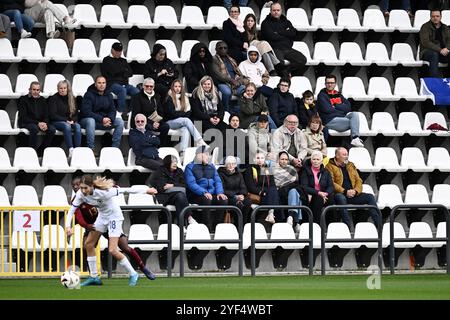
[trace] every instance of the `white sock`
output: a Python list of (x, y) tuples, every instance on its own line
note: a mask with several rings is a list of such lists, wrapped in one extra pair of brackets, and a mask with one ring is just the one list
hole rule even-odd
[(132, 275), (136, 273), (135, 269), (132, 267), (130, 263), (126, 257), (123, 258), (123, 259), (119, 261), (119, 264), (125, 268), (129, 273), (131, 275)]
[(87, 260), (90, 272), (90, 276), (93, 277), (98, 277), (97, 264), (97, 260), (96, 256), (89, 257), (88, 255)]

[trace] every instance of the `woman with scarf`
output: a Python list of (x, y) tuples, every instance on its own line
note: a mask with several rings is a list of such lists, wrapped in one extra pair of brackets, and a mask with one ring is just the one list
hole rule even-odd
[[(281, 151), (278, 155), (278, 162), (274, 167), (274, 177), (276, 186), (277, 186), (281, 204), (286, 204), (294, 206), (302, 205), (303, 201), (307, 201), (306, 195), (299, 183), (299, 179), (296, 168), (289, 164), (289, 154), (285, 151)], [(294, 227), (295, 232), (299, 232), (302, 219), (301, 209), (289, 209), (288, 214), (287, 223)]]
[(223, 22), (223, 40), (227, 43), (228, 47), (228, 51), (229, 55), (239, 63), (246, 59), (246, 52), (249, 46), (247, 41), (243, 21), (239, 18), (240, 10), (239, 6), (232, 5), (229, 11), (229, 18)]
[(173, 81), (178, 78), (178, 71), (171, 60), (167, 57), (167, 53), (166, 49), (163, 45), (159, 44), (154, 44), (150, 59), (145, 63), (144, 72), (144, 78), (151, 78), (155, 80), (155, 90), (161, 98), (161, 102), (164, 102), (168, 91)]
[[(244, 174), (244, 178), (249, 194), (249, 196), (255, 204), (266, 205), (279, 205), (279, 196), (275, 182), (272, 168), (267, 164), (264, 153), (257, 153), (254, 160), (254, 164), (249, 165)], [(278, 210), (270, 209), (265, 219), (265, 221), (272, 224), (276, 221), (282, 221), (283, 219)], [(275, 211), (277, 215), (275, 218)]]
[(192, 109), (192, 119), (201, 121), (202, 127), (202, 132), (204, 133), (209, 129), (217, 129), (223, 134), (225, 133), (226, 125), (223, 121), (224, 109), (217, 90), (211, 77), (209, 76), (204, 76), (200, 81), (198, 86), (193, 90), (190, 102)]
[(190, 137), (191, 135), (194, 139), (196, 146), (205, 145), (201, 135), (195, 127), (190, 118), (191, 114), (191, 107), (189, 99), (184, 90), (181, 80), (177, 79), (172, 82), (164, 107), (164, 118), (171, 129), (175, 130), (177, 129), (181, 129), (181, 139), (179, 149), (180, 156), (189, 146)]
[(322, 210), (326, 206), (334, 204), (334, 186), (332, 178), (328, 170), (325, 169), (323, 163), (323, 157), (321, 151), (313, 151), (310, 159), (306, 160), (301, 174), (300, 181), (308, 196), (308, 204), (313, 213), (313, 218), (314, 222), (320, 224), (320, 218)]

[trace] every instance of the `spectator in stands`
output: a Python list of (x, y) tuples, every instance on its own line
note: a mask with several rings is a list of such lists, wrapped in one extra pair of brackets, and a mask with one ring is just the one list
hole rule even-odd
[(322, 210), (326, 206), (334, 204), (334, 187), (332, 178), (328, 170), (326, 170), (322, 161), (323, 157), (322, 153), (316, 150), (312, 152), (311, 158), (306, 160), (301, 175), (301, 184), (308, 196), (308, 205), (311, 209), (313, 213), (313, 220), (315, 223), (320, 224), (320, 218)]
[[(231, 114), (229, 118), (229, 123), (226, 130), (226, 134), (224, 136), (225, 143), (224, 144), (223, 155), (236, 157), (237, 165), (239, 166), (245, 162), (246, 158), (246, 151), (248, 148), (246, 144), (246, 139), (247, 133), (241, 128), (240, 123), (241, 123), (239, 115), (235, 114)], [(224, 157), (219, 156), (219, 159), (223, 159)]]
[(129, 134), (129, 143), (135, 155), (135, 164), (142, 166), (151, 170), (158, 170), (163, 164), (163, 160), (159, 156), (158, 149), (160, 145), (160, 140), (159, 136), (155, 134), (155, 132), (147, 127), (147, 117), (139, 112), (134, 119), (135, 124), (134, 128), (131, 128)]
[(262, 38), (268, 41), (271, 45), (278, 59), (284, 64), (284, 60), (288, 60), (290, 64), (283, 68), (281, 76), (297, 75), (301, 75), (308, 59), (300, 52), (292, 48), (294, 39), (297, 32), (290, 21), (282, 13), (280, 3), (272, 3), (270, 9), (270, 14), (264, 20), (261, 25)]
[[(247, 0), (240, 0), (238, 1), (238, 6), (232, 5), (232, 2), (237, 2), (237, 1), (228, 0), (224, 0), (223, 2), (223, 6), (231, 13), (231, 10), (235, 7), (237, 7), (239, 9), (239, 7), (245, 7), (247, 6), (249, 1)], [(241, 11), (237, 11), (239, 12)], [(231, 14), (229, 15), (231, 16)]]
[(65, 220), (65, 228), (67, 236), (73, 234), (72, 225), (72, 221), (73, 215), (78, 207), (83, 203), (88, 203), (95, 204), (98, 210), (98, 214), (100, 218), (95, 221), (94, 226), (95, 230), (90, 231), (85, 244), (87, 254), (87, 258), (90, 274), (89, 278), (82, 283), (81, 286), (96, 285), (103, 285), (97, 271), (97, 260), (95, 251), (95, 247), (101, 236), (104, 232), (108, 231), (109, 239), (108, 249), (114, 258), (126, 269), (130, 276), (129, 281), (129, 286), (135, 286), (139, 278), (139, 276), (130, 263), (126, 256), (121, 253), (118, 249), (118, 244), (120, 236), (123, 232), (122, 227), (124, 217), (119, 205), (113, 199), (116, 195), (127, 193), (155, 194), (157, 191), (153, 188), (120, 188), (115, 186), (115, 182), (111, 179), (107, 179), (104, 177), (93, 177), (90, 175), (84, 175), (81, 180), (80, 189), (76, 194)]
[(204, 76), (200, 81), (198, 86), (193, 90), (191, 99), (192, 117), (195, 120), (200, 120), (202, 123), (202, 132), (204, 133), (209, 129), (216, 129), (223, 133), (226, 129), (226, 125), (223, 121), (224, 113), (222, 102), (212, 79), (210, 76)]
[(248, 131), (249, 143), (249, 159), (253, 161), (255, 158), (257, 153), (262, 153), (267, 160), (275, 160), (275, 157), (272, 151), (271, 135), (269, 131), (268, 118), (267, 114), (260, 114), (256, 122), (250, 124)]
[(318, 111), (316, 105), (314, 101), (314, 95), (312, 91), (308, 90), (306, 90), (302, 95), (302, 99), (296, 98), (297, 106), (297, 111), (299, 118), (300, 124), (302, 128), (306, 128), (309, 122), (309, 120), (312, 116), (317, 114), (318, 116)]
[(336, 75), (330, 74), (325, 77), (325, 87), (319, 92), (317, 104), (318, 111), (323, 123), (328, 129), (332, 129), (339, 132), (343, 132), (350, 129), (351, 135), (351, 145), (358, 147), (364, 147), (362, 140), (359, 137), (359, 131), (360, 127), (359, 122), (359, 117), (357, 113), (351, 111), (351, 107), (350, 103), (339, 91), (335, 90), (336, 86)]
[(190, 137), (191, 135), (194, 139), (195, 143), (198, 146), (207, 144), (203, 140), (202, 136), (196, 128), (190, 118), (191, 114), (191, 107), (189, 99), (184, 90), (181, 80), (178, 79), (174, 80), (168, 93), (164, 108), (164, 118), (171, 129), (175, 130), (177, 129), (181, 129), (181, 139), (179, 149), (180, 156), (189, 147)]
[(273, 91), (272, 95), (268, 101), (270, 115), (273, 119), (277, 128), (282, 126), (285, 118), (291, 114), (297, 114), (297, 105), (293, 94), (289, 92), (291, 82), (289, 78), (281, 78), (277, 86)]
[(249, 79), (243, 76), (236, 62), (228, 53), (228, 46), (223, 40), (216, 43), (216, 54), (213, 58), (212, 69), (213, 76), (218, 84), (218, 89), (222, 94), (223, 105), (226, 111), (231, 111), (229, 107), (232, 95), (236, 95), (239, 96), (244, 90), (244, 85), (248, 83)]
[(262, 61), (268, 71), (270, 76), (276, 76), (277, 74), (275, 66), (279, 67), (278, 65), (280, 62), (276, 56), (271, 45), (265, 40), (260, 40), (260, 32), (257, 31), (256, 26), (256, 18), (254, 14), (250, 13), (244, 18), (244, 28), (246, 32), (246, 35), (249, 46), (255, 46), (261, 56)]
[(11, 29), (10, 20), (8, 16), (0, 13), (0, 38), (6, 38), (11, 41)]
[[(34, 148), (39, 156), (42, 156), (45, 148), (50, 146), (56, 131), (55, 127), (50, 122), (47, 103), (45, 98), (40, 95), (41, 90), (41, 86), (39, 82), (33, 81), (30, 85), (28, 94), (19, 98), (18, 103), (18, 124), (19, 128), (24, 128), (29, 130), (29, 139), (28, 146)], [(45, 133), (45, 137), (39, 147), (38, 146), (37, 136), (40, 131)]]
[(0, 12), (9, 17), (10, 21), (15, 23), (15, 26), (22, 39), (23, 38), (31, 37), (31, 32), (33, 28), (35, 23), (33, 19), (28, 15), (24, 13), (25, 9), (25, 0), (3, 0), (0, 6)]
[(34, 21), (39, 22), (45, 23), (46, 27), (46, 32), (47, 38), (59, 38), (60, 34), (59, 30), (56, 30), (56, 22), (58, 22), (63, 26), (70, 29), (74, 28), (76, 20), (67, 15), (65, 15), (63, 11), (50, 1), (46, 0), (26, 0), (25, 3), (25, 14), (31, 16)]
[(439, 62), (448, 63), (450, 62), (450, 28), (440, 20), (442, 19), (441, 11), (432, 9), (430, 14), (431, 18), (430, 20), (422, 25), (419, 33), (420, 39), (420, 58), (429, 62), (429, 71), (430, 77), (435, 77), (440, 78), (441, 74), (439, 70)]
[(320, 116), (316, 114), (312, 116), (309, 120), (308, 125), (303, 131), (305, 135), (307, 142), (307, 155), (305, 159), (311, 158), (313, 151), (320, 151), (324, 159), (326, 159), (326, 163), (323, 165), (326, 165), (328, 161), (327, 154), (327, 147), (322, 129), (323, 128), (322, 123)]
[[(151, 78), (146, 78), (143, 82), (143, 89), (136, 95), (132, 96), (130, 104), (132, 113), (131, 117), (135, 120), (136, 115), (140, 113), (145, 115), (148, 120), (146, 129), (154, 131), (159, 137), (161, 142), (161, 146), (165, 146), (168, 145), (168, 133), (170, 128), (163, 118), (164, 113), (160, 97), (154, 89), (155, 87), (155, 81)], [(135, 124), (133, 121), (130, 126), (135, 129)]]
[(256, 86), (258, 91), (268, 98), (272, 95), (273, 89), (267, 86), (268, 81), (270, 77), (264, 65), (261, 61), (261, 57), (258, 50), (255, 46), (250, 46), (247, 51), (247, 60), (243, 61), (239, 64), (239, 68), (243, 76), (247, 77)]
[[(197, 148), (194, 160), (187, 165), (185, 169), (185, 179), (187, 187), (189, 203), (195, 203), (201, 205), (227, 205), (228, 201), (228, 197), (224, 193), (224, 189), (219, 175), (214, 165), (210, 161), (209, 148), (206, 146), (201, 146)], [(218, 210), (212, 217), (210, 209), (204, 209), (202, 212), (201, 219), (196, 219), (206, 224), (211, 233), (213, 232), (216, 224), (222, 222), (224, 217), (224, 213), (223, 210)]]
[[(279, 205), (279, 198), (273, 174), (273, 169), (266, 160), (263, 153), (256, 153), (253, 164), (249, 165), (244, 174), (244, 178), (249, 194), (249, 196), (255, 204), (266, 205)], [(282, 216), (277, 209), (277, 217), (275, 217), (275, 209), (270, 209), (264, 220), (270, 223), (275, 223), (275, 219), (278, 221), (284, 221)], [(260, 198), (256, 200), (255, 196)]]
[(124, 124), (122, 118), (116, 116), (116, 112), (112, 94), (106, 87), (106, 80), (104, 76), (97, 76), (95, 79), (95, 83), (89, 86), (83, 98), (83, 100), (80, 115), (81, 118), (80, 123), (82, 127), (86, 129), (86, 134), (87, 146), (93, 150), (95, 155), (94, 147), (95, 137), (95, 130), (109, 130), (114, 129), (112, 140), (112, 147), (120, 148), (121, 141)]
[[(97, 208), (93, 205), (83, 202), (75, 211), (75, 224), (79, 224), (85, 231), (83, 235), (83, 244), (85, 243), (87, 238), (90, 231), (95, 230), (94, 224), (98, 216), (98, 212)], [(128, 243), (128, 239), (126, 235), (122, 233), (119, 238), (118, 242), (118, 246), (122, 252), (126, 253), (136, 264), (149, 280), (155, 280), (156, 278), (154, 274), (147, 268), (136, 250), (130, 247)], [(72, 189), (76, 194), (80, 188), (81, 181), (81, 177), (77, 176), (72, 179)], [(107, 232), (102, 234), (106, 239), (110, 239)], [(84, 249), (84, 256), (86, 256), (86, 253)], [(75, 196), (71, 199), (74, 200)]]
[(108, 87), (110, 91), (117, 95), (117, 111), (121, 114), (126, 111), (126, 95), (128, 94), (131, 96), (139, 93), (139, 89), (129, 84), (128, 79), (134, 74), (126, 59), (122, 57), (123, 45), (119, 42), (115, 42), (111, 48), (111, 55), (104, 57), (100, 67), (102, 75), (106, 78)]
[[(81, 127), (78, 122), (78, 110), (75, 98), (72, 93), (72, 89), (69, 80), (63, 80), (58, 82), (57, 86), (58, 92), (49, 98), (48, 104), (49, 106), (49, 115), (53, 126), (58, 130), (63, 132), (65, 140), (65, 142), (69, 152), (69, 156), (71, 156), (74, 148), (81, 146)], [(73, 130), (73, 136), (71, 135)]]
[(194, 89), (198, 85), (201, 78), (206, 75), (211, 76), (211, 70), (212, 56), (207, 46), (203, 43), (198, 43), (193, 46), (191, 51), (190, 60), (184, 65), (183, 70), (183, 74), (185, 79), (188, 92), (191, 93)]
[(287, 116), (284, 121), (284, 125), (276, 130), (272, 137), (272, 143), (273, 151), (277, 154), (282, 151), (287, 151), (291, 163), (298, 171), (302, 166), (302, 164), (307, 154), (307, 142), (306, 138), (304, 134), (298, 127), (298, 119), (296, 115), (292, 114)]
[[(250, 222), (250, 216), (252, 208), (251, 209), (252, 202), (247, 196), (248, 191), (242, 174), (237, 168), (237, 159), (232, 156), (227, 156), (225, 160), (225, 166), (218, 169), (218, 172), (223, 184), (224, 192), (228, 199), (228, 204), (233, 206), (237, 206), (242, 212), (243, 216), (243, 224)], [(237, 224), (237, 218), (234, 223)]]
[(166, 48), (162, 45), (157, 43), (153, 47), (150, 59), (145, 63), (144, 74), (144, 78), (150, 78), (154, 79), (155, 83), (155, 91), (159, 94), (161, 101), (159, 101), (163, 103), (171, 84), (174, 80), (178, 78), (178, 71), (171, 60), (167, 57), (167, 53)]
[(228, 46), (228, 53), (238, 64), (246, 59), (246, 52), (249, 46), (245, 34), (243, 23), (239, 16), (240, 12), (240, 6), (232, 5), (230, 9), (226, 7), (229, 12), (229, 18), (223, 22), (223, 39)]
[[(186, 194), (186, 185), (184, 177), (184, 173), (182, 169), (178, 167), (178, 161), (176, 157), (172, 155), (167, 155), (163, 160), (163, 165), (153, 172), (150, 178), (150, 184), (156, 188), (158, 192), (156, 196), (159, 203), (165, 206), (172, 205), (176, 207), (176, 213), (174, 217), (173, 223), (178, 223), (181, 211), (189, 205)], [(185, 217), (186, 220), (189, 224), (196, 223), (190, 212), (188, 212)]]
[[(242, 128), (247, 129), (251, 122), (255, 122), (260, 114), (269, 114), (267, 105), (264, 97), (261, 93), (257, 92), (256, 86), (251, 82), (246, 85), (245, 90), (241, 97), (239, 99), (240, 112), (242, 120), (241, 123)], [(272, 130), (276, 129), (276, 126), (269, 115), (269, 128)]]
[[(390, 1), (388, 0), (381, 0), (379, 3), (380, 10), (382, 11), (384, 16), (387, 17), (389, 17), (390, 13), (389, 14)], [(414, 15), (412, 13), (411, 9), (411, 5), (410, 0), (402, 0), (402, 9), (406, 11), (407, 11), (408, 14), (411, 19)]]
[[(377, 206), (376, 200), (372, 194), (364, 193), (362, 191), (362, 180), (360, 177), (354, 164), (348, 160), (348, 150), (342, 147), (338, 147), (335, 152), (335, 157), (330, 160), (325, 168), (330, 172), (334, 184), (335, 202), (339, 205), (345, 205), (349, 204), (362, 205), (364, 204)], [(347, 208), (342, 210), (342, 219), (352, 230), (352, 226)], [(372, 219), (375, 225), (378, 225), (380, 217), (376, 209), (370, 209), (369, 212)]]
[[(285, 151), (281, 151), (278, 155), (278, 163), (275, 165), (273, 170), (275, 183), (277, 187), (281, 205), (282, 204), (287, 204), (293, 206), (298, 206), (307, 201), (306, 195), (304, 191), (300, 186), (299, 181), (299, 176), (295, 167), (289, 164), (289, 154)], [(289, 209), (288, 214), (287, 223), (294, 227), (296, 232), (299, 232), (302, 219), (301, 209)]]

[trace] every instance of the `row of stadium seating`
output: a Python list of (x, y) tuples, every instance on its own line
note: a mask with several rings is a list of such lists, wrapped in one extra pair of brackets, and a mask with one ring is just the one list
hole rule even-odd
[[(230, 17), (225, 7), (213, 6), (209, 8), (206, 21), (200, 8), (196, 6), (183, 6), (179, 18), (173, 6), (160, 5), (155, 7), (152, 18), (147, 7), (143, 5), (133, 5), (127, 8), (126, 15), (118, 5), (103, 5), (98, 16), (93, 5), (85, 4), (78, 4), (73, 7), (73, 15), (77, 20), (78, 24), (86, 28), (102, 28), (106, 26), (116, 29), (128, 29), (135, 27), (142, 29), (155, 29), (162, 27), (175, 30), (189, 28), (196, 30), (209, 30), (213, 28), (222, 29), (223, 21)], [(405, 10), (391, 10), (389, 18), (385, 19), (382, 12), (378, 9), (366, 9), (361, 18), (355, 9), (345, 8), (338, 10), (336, 20), (333, 12), (328, 8), (316, 8), (309, 14), (302, 8), (289, 8), (286, 12), (286, 16), (297, 30), (308, 32), (320, 30), (331, 32), (339, 32), (346, 30), (353, 32), (364, 32), (371, 30), (378, 32), (390, 32), (397, 31), (409, 33), (418, 33), (423, 23), (429, 21), (430, 15), (430, 10), (420, 10), (416, 11), (413, 23)], [(260, 29), (262, 21), (269, 15), (270, 8), (263, 8), (260, 13), (249, 7), (241, 7), (240, 17), (243, 22), (247, 14), (251, 13), (260, 18), (257, 22), (257, 28)], [(443, 10), (442, 21), (448, 25), (450, 21), (450, 10)]]
[[(389, 50), (383, 42), (369, 42), (365, 48), (361, 48), (356, 42), (343, 42), (340, 46), (339, 55), (331, 42), (321, 41), (315, 42), (312, 56), (308, 44), (302, 41), (294, 41), (293, 48), (303, 53), (307, 59), (307, 66), (322, 64), (329, 66), (343, 66), (347, 64), (360, 67), (374, 65), (386, 67), (393, 67), (398, 65), (406, 67), (420, 67), (428, 62), (419, 59), (418, 48), (413, 50), (408, 43), (394, 43)], [(0, 62), (11, 63), (25, 61), (32, 63), (45, 63), (52, 61), (59, 63), (75, 63), (79, 61), (87, 63), (101, 63), (104, 57), (110, 55), (112, 44), (118, 41), (117, 39), (101, 39), (98, 55), (93, 41), (89, 39), (75, 39), (71, 55), (65, 41), (61, 39), (47, 39), (43, 51), (40, 46), (38, 40), (31, 38), (19, 40), (16, 55), (9, 39), (0, 39)], [(180, 51), (172, 40), (159, 39), (154, 42), (166, 47), (168, 57), (176, 64), (183, 64), (190, 59), (191, 49), (199, 40), (183, 40)], [(125, 43), (126, 49), (121, 55), (130, 62), (144, 63), (150, 59), (151, 47), (147, 41), (142, 39), (132, 39)], [(216, 53), (215, 47), (218, 40), (211, 40), (208, 45), (212, 56)], [(415, 57), (413, 51), (417, 52)], [(391, 51), (390, 57), (388, 51)], [(364, 58), (362, 52), (365, 52)]]
[[(412, 184), (408, 185), (403, 196), (398, 186), (394, 184), (384, 184), (380, 186), (377, 196), (377, 204), (380, 209), (391, 208), (403, 204), (442, 204), (450, 209), (450, 200), (448, 196), (450, 191), (450, 184), (439, 184), (434, 186), (430, 202), (430, 197), (425, 187), (420, 184)], [(0, 206), (7, 206), (11, 205), (18, 206), (69, 206), (68, 196), (74, 196), (67, 194), (62, 186), (58, 185), (48, 185), (43, 188), (41, 201), (39, 201), (36, 189), (30, 185), (17, 185), (14, 189), (11, 201), (5, 188), (0, 185)], [(117, 199), (120, 205), (155, 205), (154, 197), (146, 194), (129, 194), (127, 201), (122, 194)], [(371, 186), (367, 184), (363, 184), (363, 191), (375, 195)]]

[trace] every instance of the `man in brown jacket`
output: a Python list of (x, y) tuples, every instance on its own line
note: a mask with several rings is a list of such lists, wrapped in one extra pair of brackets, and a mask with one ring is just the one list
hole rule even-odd
[(441, 22), (442, 15), (440, 10), (431, 10), (430, 17), (430, 21), (423, 24), (420, 30), (420, 58), (430, 63), (429, 67), (430, 77), (441, 77), (439, 70), (439, 62), (448, 63), (450, 55), (450, 30), (448, 26)]
[[(338, 147), (335, 152), (335, 157), (330, 160), (326, 167), (326, 168), (330, 173), (333, 181), (335, 194), (335, 200), (336, 204), (341, 205), (353, 204), (356, 205), (364, 205), (364, 204), (377, 206), (374, 195), (362, 192), (362, 180), (359, 175), (355, 166), (352, 162), (348, 161), (348, 151), (343, 147)], [(351, 228), (350, 219), (347, 208), (342, 211), (342, 220)], [(372, 219), (376, 226), (379, 218), (378, 210), (374, 209), (370, 209), (369, 212)]]

